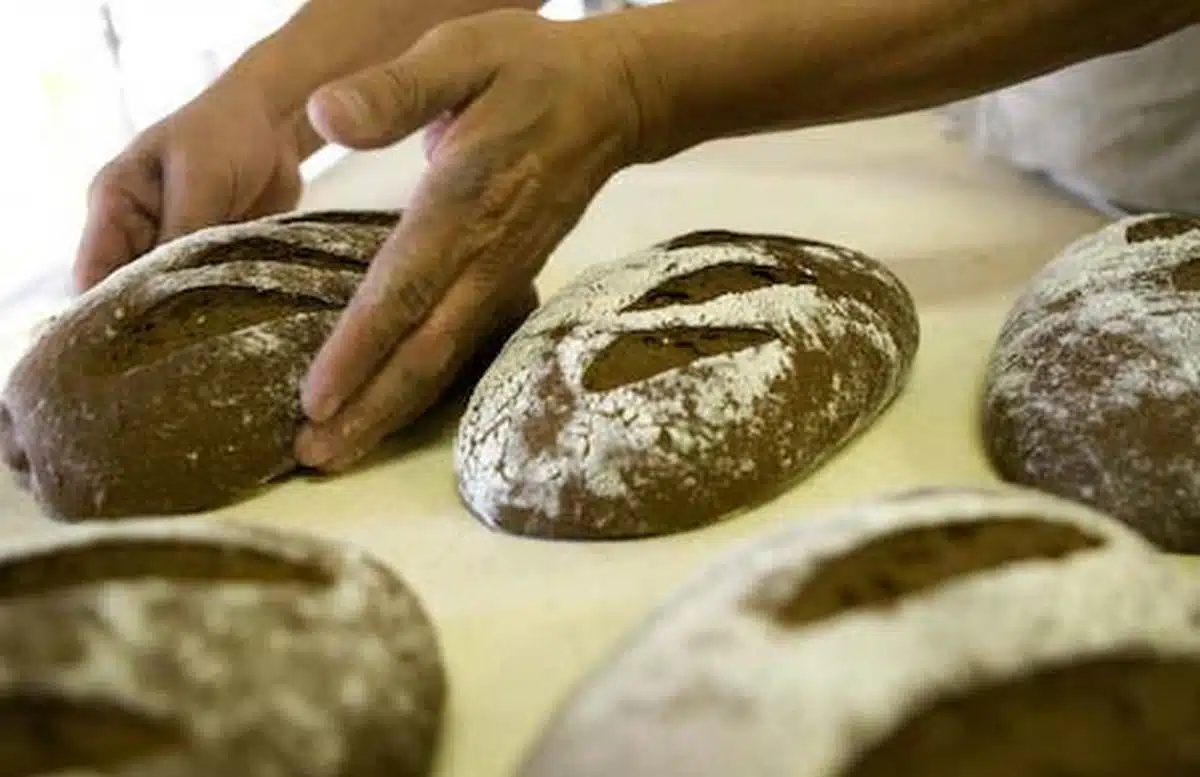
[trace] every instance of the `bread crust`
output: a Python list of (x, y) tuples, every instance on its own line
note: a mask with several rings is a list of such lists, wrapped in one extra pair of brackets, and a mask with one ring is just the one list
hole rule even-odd
[(455, 466), (462, 500), (480, 521), (507, 532), (548, 538), (611, 539), (670, 534), (710, 524), (771, 495), (817, 467), (871, 425), (903, 388), (918, 346), (919, 324), (908, 290), (882, 264), (844, 247), (784, 236), (712, 231), (687, 234), (585, 271), (548, 301), (520, 328), (478, 384), (465, 413), (455, 445)]
[(1194, 553), (1200, 546), (1200, 219), (1157, 214), (1119, 220), (1070, 244), (1035, 277), (1010, 312), (993, 349), (983, 389), (981, 436), (991, 465), (1002, 478), (1086, 503), (1129, 523), (1164, 551)]
[[(374, 559), (353, 548), (275, 530), (174, 518), (82, 526), (0, 550), (0, 712), (7, 732), (0, 735), (0, 761), (15, 774), (56, 773), (63, 768), (122, 777), (211, 777), (217, 775), (320, 777), (424, 777), (430, 770), (442, 721), (446, 684), (437, 636), (418, 598), (402, 579)], [(108, 728), (107, 743), (88, 739), (96, 720)], [(39, 736), (22, 738), (13, 733), (34, 724)]]
[[(930, 700), (984, 683), (1021, 677), (1036, 668), (1132, 648), (1200, 659), (1200, 631), (1192, 621), (1200, 607), (1194, 582), (1159, 560), (1149, 544), (1124, 525), (1080, 505), (1037, 492), (1011, 488), (939, 488), (916, 493), (889, 493), (823, 509), (744, 543), (676, 591), (568, 695), (519, 770), (520, 777), (713, 777), (736, 774), (740, 777), (838, 777), (866, 751), (885, 741)], [(904, 536), (924, 529), (944, 529), (943, 556), (975, 552), (971, 532), (1013, 520), (1035, 520), (1017, 533), (1053, 526), (1104, 539), (1066, 554), (1039, 555), (1035, 542), (1028, 557), (960, 574), (930, 587), (904, 592), (905, 575), (938, 560), (905, 553)], [(819, 595), (823, 569), (880, 541), (896, 543), (898, 552), (861, 565), (842, 591), (853, 606), (801, 625), (784, 616), (786, 602)], [(896, 594), (874, 602), (857, 601), (864, 589)]]
[(78, 299), (43, 330), (10, 375), (0, 407), (0, 447), (9, 466), (21, 476), (50, 515), (63, 519), (110, 519), (196, 512), (222, 506), (295, 469), (294, 440), (302, 418), (298, 387), (310, 360), (328, 335), (400, 213), (387, 211), (325, 211), (288, 214), (203, 230), (164, 245), (118, 271)]

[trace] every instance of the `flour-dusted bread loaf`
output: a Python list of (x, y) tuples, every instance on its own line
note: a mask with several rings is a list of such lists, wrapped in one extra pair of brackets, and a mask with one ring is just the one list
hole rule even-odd
[(0, 435), (9, 465), (24, 477), (48, 512), (61, 519), (112, 518), (192, 512), (219, 506), (295, 468), (293, 445), (300, 420), (299, 381), (365, 273), (366, 265), (395, 225), (398, 214), (387, 212), (321, 212), (283, 216), (207, 229), (162, 246), (114, 274), (80, 298), (42, 332), (10, 376), (0, 411)]
[(1131, 524), (1165, 551), (1200, 552), (1200, 220), (1168, 215), (1151, 215), (1120, 220), (1071, 244), (1035, 277), (1010, 314), (996, 342), (984, 388), (981, 431), (989, 458), (1000, 477), (1090, 504)]
[(918, 346), (919, 326), (910, 294), (882, 264), (847, 248), (792, 237), (713, 231), (690, 233), (584, 272), (525, 322), (478, 383), (461, 424), (454, 455), (460, 491), (466, 506), (484, 523), (508, 532), (551, 538), (613, 539), (665, 534), (699, 527), (769, 496), (815, 468), (871, 425), (903, 388)]
[(379, 562), (349, 547), (260, 528), (203, 524), (178, 518), (85, 526), (0, 551), (0, 775), (103, 775), (122, 777), (420, 777), (430, 772), (441, 727), (446, 685), (436, 632), (413, 591)]
[[(1200, 692), (1200, 634), (1187, 618), (1200, 616), (1200, 597), (1183, 604), (1188, 580), (1159, 559), (1149, 544), (1122, 524), (1077, 504), (1033, 491), (1002, 489), (944, 489), (890, 494), (818, 512), (781, 531), (755, 538), (679, 590), (566, 700), (518, 773), (522, 777), (847, 777), (920, 775), (1056, 777), (1060, 775), (1184, 774), (1178, 771), (1097, 772), (1047, 769), (1055, 754), (1023, 761), (1017, 747), (1070, 750), (1060, 763), (1075, 763), (1078, 747), (1101, 748), (1123, 723), (1131, 736), (1153, 736), (1154, 702), (1109, 712), (1133, 691), (1112, 691), (1120, 672), (1083, 671), (1098, 684), (1070, 697), (1079, 680), (1050, 683), (1046, 696), (1006, 702), (990, 719), (987, 706), (974, 706), (963, 719), (941, 724), (948, 743), (933, 741), (927, 760), (898, 754), (896, 768), (867, 755), (916, 715), (920, 706), (989, 678), (1020, 677), (1043, 662), (1129, 644), (1168, 648), (1178, 636), (1190, 650), (1172, 705)], [(1020, 715), (1058, 730), (1047, 710), (1085, 713), (1092, 705), (1095, 738), (1042, 738)], [(1154, 742), (1159, 754), (1196, 735), (1192, 716), (1185, 733), (1172, 720), (1168, 742)], [(988, 759), (1006, 755), (1000, 741), (1013, 748), (1011, 768), (981, 767)], [(860, 757), (868, 766), (847, 770)], [(1150, 666), (1151, 686), (1161, 676)], [(1160, 642), (1150, 639), (1165, 624)]]
[[(104, 519), (189, 513), (215, 508), (253, 493), (255, 488), (294, 470), (293, 443), (301, 422), (300, 381), (363, 277), (368, 264), (398, 221), (399, 213), (385, 211), (326, 211), (294, 213), (204, 230), (162, 246), (92, 289), (46, 327), (11, 374), (0, 408), (0, 450), (53, 516), (68, 519)], [(515, 323), (498, 321), (499, 334), (510, 334), (521, 316)]]

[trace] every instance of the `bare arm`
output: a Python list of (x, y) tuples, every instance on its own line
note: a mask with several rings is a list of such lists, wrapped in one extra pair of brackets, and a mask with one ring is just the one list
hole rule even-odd
[(720, 137), (872, 117), (930, 107), (1022, 81), (1087, 59), (1137, 47), (1200, 21), (1200, 3), (1191, 0), (846, 0), (687, 0), (630, 12), (608, 21), (626, 26), (631, 65), (629, 75), (641, 99), (643, 114), (643, 162), (663, 158), (700, 142)]
[(268, 101), (268, 108), (280, 122), (294, 120), (303, 159), (318, 149), (325, 143), (310, 127), (303, 110), (308, 97), (323, 84), (399, 56), (428, 30), (447, 20), (487, 11), (505, 8), (538, 9), (542, 0), (309, 0), (286, 24), (254, 46), (225, 73), (216, 86), (232, 85), (257, 89)]

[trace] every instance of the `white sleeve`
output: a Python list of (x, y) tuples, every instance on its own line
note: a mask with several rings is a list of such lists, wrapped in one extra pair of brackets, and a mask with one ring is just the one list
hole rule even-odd
[(1000, 158), (1027, 172), (1039, 174), (1114, 217), (1149, 211), (1170, 211), (1200, 215), (1200, 28), (1198, 24), (1136, 50), (1086, 62), (1009, 88), (944, 107), (952, 131), (982, 153)]

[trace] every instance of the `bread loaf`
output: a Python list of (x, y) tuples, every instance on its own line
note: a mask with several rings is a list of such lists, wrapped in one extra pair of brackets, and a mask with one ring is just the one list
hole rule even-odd
[(404, 582), (373, 559), (349, 548), (251, 527), (204, 525), (175, 518), (84, 527), (1, 552), (0, 562), (0, 775), (102, 774), (114, 777), (267, 777), (417, 777), (429, 774), (442, 719), (446, 684), (436, 635), (417, 598)]
[(398, 213), (382, 211), (327, 211), (290, 214), (204, 230), (160, 247), (86, 293), (43, 331), (10, 376), (0, 407), (0, 450), (52, 515), (71, 520), (189, 513), (220, 507), (295, 469), (293, 446), (302, 417), (299, 382), (365, 274), (366, 267), (397, 222)]
[(1167, 215), (1151, 215), (1120, 220), (1071, 244), (1034, 278), (1009, 315), (994, 347), (984, 389), (982, 435), (991, 463), (1002, 478), (1089, 504), (1129, 523), (1165, 551), (1200, 552), (1200, 220)]
[[(1178, 571), (1161, 563), (1148, 544), (1123, 525), (1071, 502), (1024, 490), (939, 490), (888, 495), (855, 504), (833, 507), (750, 542), (680, 589), (567, 698), (519, 771), (520, 777), (842, 777), (874, 775), (968, 775), (983, 777), (1186, 773), (1168, 770), (1115, 771), (1052, 770), (1053, 763), (1088, 763), (1079, 738), (1044, 738), (1013, 711), (1026, 713), (1052, 730), (1069, 731), (1074, 722), (1051, 723), (1046, 710), (1072, 711), (1114, 703), (1175, 676), (1184, 688), (1170, 697), (1185, 717), (1198, 708), (1191, 699), (1200, 689), (1200, 599)], [(940, 728), (954, 748), (930, 736), (921, 708), (983, 683), (1012, 680), (1025, 690), (995, 692), (998, 712), (974, 701), (968, 712), (934, 713), (952, 718)], [(1173, 747), (1194, 738), (1194, 717), (1157, 728), (1155, 710), (1124, 710), (1133, 733), (1167, 764)], [(1188, 667), (1177, 673), (1139, 662), (1127, 684), (1119, 669), (1089, 664), (1084, 656), (1136, 648), (1154, 650), (1184, 646)], [(1082, 739), (1082, 746), (1100, 751), (1121, 721), (1109, 708), (1077, 721), (1082, 729), (1094, 720), (1097, 739)], [(1081, 665), (1042, 684), (1032, 673), (1057, 661)], [(945, 759), (913, 757), (905, 743), (915, 725), (922, 745)], [(1009, 747), (1014, 768), (995, 767)], [(896, 755), (893, 763), (872, 755), (875, 747)], [(996, 720), (1017, 721), (1010, 727), (988, 726)], [(1200, 758), (1194, 747), (1185, 758)]]
[(613, 539), (666, 534), (704, 526), (770, 495), (814, 469), (871, 425), (903, 388), (918, 345), (918, 320), (908, 291), (883, 265), (850, 249), (792, 237), (715, 231), (690, 233), (584, 272), (548, 301), (516, 332), (477, 385), (461, 423), (454, 454), (461, 497), (473, 514), (488, 525), (508, 532), (551, 538)]

